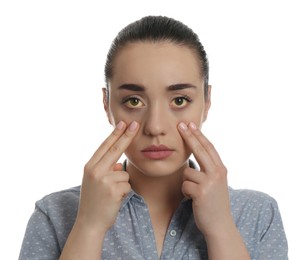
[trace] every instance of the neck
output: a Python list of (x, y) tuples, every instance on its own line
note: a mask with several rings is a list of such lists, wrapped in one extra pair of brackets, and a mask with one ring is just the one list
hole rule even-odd
[(138, 169), (128, 162), (127, 165), (127, 170), (130, 176), (130, 183), (133, 190), (137, 193), (142, 196), (150, 208), (157, 208), (161, 209), (166, 208), (175, 210), (178, 206), (183, 197), (181, 190), (183, 180), (182, 179), (183, 170), (188, 166), (188, 162), (175, 172), (164, 176), (149, 176), (143, 173)]

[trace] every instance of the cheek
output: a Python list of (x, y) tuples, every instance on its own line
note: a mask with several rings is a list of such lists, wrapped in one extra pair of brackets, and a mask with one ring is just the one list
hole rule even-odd
[(111, 107), (111, 114), (113, 121), (115, 124), (115, 125), (120, 121), (124, 121), (128, 126), (132, 121), (136, 121), (140, 123), (142, 122), (143, 117), (142, 113), (137, 113), (129, 111), (126, 110), (118, 107)]
[(201, 127), (203, 120), (203, 113), (202, 113), (198, 110), (199, 111), (189, 110), (185, 112), (180, 114), (181, 115), (177, 115), (177, 125), (181, 122), (183, 122), (188, 125), (191, 122), (195, 123), (199, 128)]
[(140, 156), (140, 154), (139, 152), (145, 147), (142, 147), (142, 144), (144, 144), (144, 140), (142, 140), (141, 135), (141, 131), (139, 131), (125, 151), (124, 153), (129, 160), (136, 161), (134, 160), (138, 161)]

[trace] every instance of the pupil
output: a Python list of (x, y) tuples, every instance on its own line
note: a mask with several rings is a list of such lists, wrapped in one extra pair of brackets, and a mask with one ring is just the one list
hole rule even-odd
[(183, 101), (183, 99), (181, 98), (177, 98), (175, 101), (176, 105), (182, 105)]
[(138, 105), (138, 99), (133, 99), (132, 98), (131, 103), (133, 106)]

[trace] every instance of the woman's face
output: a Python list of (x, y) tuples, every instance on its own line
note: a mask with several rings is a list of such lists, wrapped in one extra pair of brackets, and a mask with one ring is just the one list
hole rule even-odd
[(205, 103), (204, 94), (204, 81), (201, 75), (199, 62), (192, 50), (184, 46), (180, 46), (167, 42), (139, 42), (126, 45), (118, 54), (114, 60), (113, 77), (109, 83), (109, 100), (104, 98), (105, 106), (109, 120), (114, 126), (121, 120), (128, 124), (134, 120), (140, 123), (140, 130), (125, 153), (132, 168), (148, 176), (164, 176), (174, 173), (187, 165), (187, 160), (191, 153), (183, 141), (177, 129), (178, 123), (183, 122), (187, 123), (193, 122), (200, 127), (206, 118), (210, 103), (210, 93)]

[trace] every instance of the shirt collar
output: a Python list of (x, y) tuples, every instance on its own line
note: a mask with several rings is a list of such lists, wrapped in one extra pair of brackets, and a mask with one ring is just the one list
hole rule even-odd
[[(122, 202), (120, 209), (121, 210), (123, 209), (132, 198), (133, 197), (135, 197), (140, 200), (143, 200), (141, 196), (137, 194), (134, 190), (131, 189), (131, 190), (127, 195)], [(194, 169), (198, 169), (198, 168), (197, 164), (193, 161), (189, 159), (189, 167)], [(123, 171), (126, 171), (127, 161), (126, 159), (123, 163)], [(186, 197), (181, 201), (183, 202), (185, 202), (191, 199)]]

